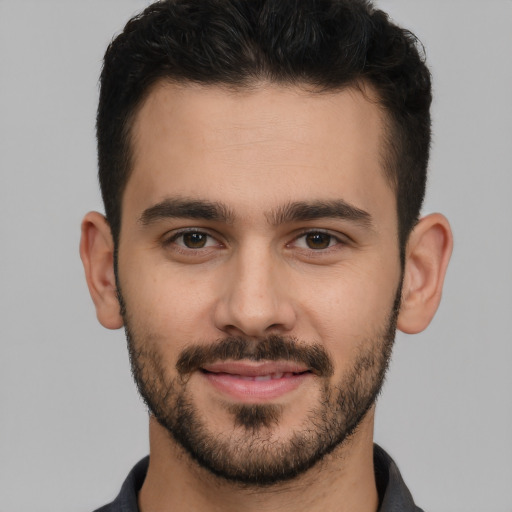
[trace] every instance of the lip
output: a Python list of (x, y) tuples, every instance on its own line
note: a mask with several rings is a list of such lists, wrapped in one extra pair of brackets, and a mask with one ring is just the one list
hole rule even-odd
[(265, 361), (261, 362), (243, 361), (211, 363), (202, 368), (201, 374), (213, 388), (229, 398), (238, 402), (259, 403), (278, 398), (296, 389), (307, 379), (313, 375), (306, 366), (291, 361)]

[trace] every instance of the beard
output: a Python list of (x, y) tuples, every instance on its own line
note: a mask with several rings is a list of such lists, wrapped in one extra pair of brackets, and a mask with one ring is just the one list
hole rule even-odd
[[(155, 336), (139, 334), (120, 295), (133, 377), (150, 412), (192, 459), (211, 473), (226, 480), (251, 487), (268, 486), (289, 480), (306, 472), (336, 448), (347, 443), (377, 398), (382, 388), (394, 342), (401, 290), (400, 286), (394, 304), (385, 324), (372, 337), (361, 341), (353, 366), (335, 383), (331, 382), (334, 366), (330, 356), (322, 345), (304, 342), (295, 338), (274, 335), (259, 339), (239, 337), (227, 337), (213, 343), (191, 345), (181, 352), (175, 367), (177, 375), (169, 376), (169, 367), (159, 353)], [(320, 384), (320, 397), (316, 405), (309, 410), (304, 420), (284, 438), (276, 435), (283, 409), (280, 404), (221, 404), (232, 417), (233, 426), (229, 431), (213, 432), (207, 419), (197, 407), (187, 386), (190, 376), (206, 363), (228, 360), (277, 361), (287, 360), (302, 363), (312, 370)]]

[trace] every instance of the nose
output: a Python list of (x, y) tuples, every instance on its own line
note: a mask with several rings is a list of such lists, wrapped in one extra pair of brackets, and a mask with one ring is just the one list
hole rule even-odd
[(238, 336), (243, 335), (253, 337), (259, 337), (271, 334), (289, 334), (294, 327), (297, 319), (294, 304), (292, 300), (290, 282), (286, 282), (285, 264), (267, 247), (253, 247), (242, 248), (231, 260), (227, 266), (223, 279), (222, 290), (215, 308), (215, 324), (218, 329), (229, 335)]

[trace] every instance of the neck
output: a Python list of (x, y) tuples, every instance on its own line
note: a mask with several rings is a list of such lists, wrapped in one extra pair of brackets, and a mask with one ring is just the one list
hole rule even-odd
[(304, 474), (289, 481), (267, 487), (243, 487), (215, 476), (192, 460), (174, 441), (167, 432), (154, 418), (150, 418), (150, 462), (147, 475), (139, 496), (139, 507), (142, 512), (171, 510), (196, 512), (234, 512), (242, 509), (246, 512), (268, 512), (272, 511), (287, 512), (329, 512), (376, 512), (378, 503), (373, 464), (373, 422), (374, 412), (373, 407), (363, 420), (354, 435)]

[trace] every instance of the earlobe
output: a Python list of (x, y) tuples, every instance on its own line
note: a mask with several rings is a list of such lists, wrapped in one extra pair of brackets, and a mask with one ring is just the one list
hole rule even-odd
[(123, 326), (123, 321), (120, 311), (114, 271), (114, 245), (110, 227), (104, 216), (97, 212), (89, 212), (82, 221), (81, 230), (80, 255), (83, 263), (88, 287), (95, 306), (98, 320), (105, 328), (116, 329)]
[(397, 323), (398, 329), (409, 334), (421, 332), (429, 325), (440, 303), (444, 280), (453, 245), (453, 239), (449, 223), (443, 215), (435, 213), (422, 218), (411, 233), (407, 246), (401, 305)]

